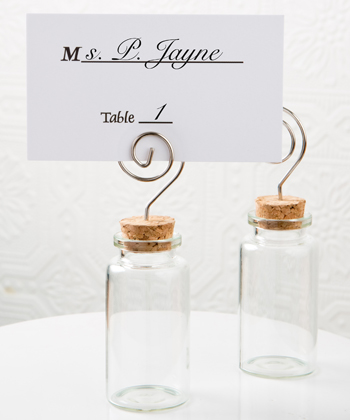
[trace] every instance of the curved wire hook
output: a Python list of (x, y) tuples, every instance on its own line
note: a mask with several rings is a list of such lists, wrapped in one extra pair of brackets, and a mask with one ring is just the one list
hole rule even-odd
[[(301, 133), (302, 139), (302, 143), (301, 152), (298, 159), (283, 178), (278, 185), (278, 194), (279, 200), (283, 200), (282, 187), (285, 182), (294, 171), (304, 157), (307, 145), (307, 139), (305, 131), (303, 126), (301, 122), (297, 116), (291, 111), (283, 106), (283, 111), (292, 117), (297, 124)], [(291, 138), (291, 147), (289, 152), (282, 160), (282, 163), (289, 159), (292, 155), (295, 149), (295, 135), (290, 125), (285, 121), (283, 121), (283, 125), (287, 128)], [(280, 161), (275, 163), (281, 163)]]
[[(174, 152), (171, 144), (167, 138), (161, 134), (156, 132), (145, 132), (137, 137), (132, 144), (131, 153), (133, 161), (138, 165), (143, 168), (147, 168), (152, 162), (154, 152), (154, 148), (150, 148), (149, 154), (147, 159), (145, 163), (141, 162), (138, 158), (136, 154), (136, 147), (139, 141), (143, 138), (151, 135), (159, 137), (165, 142), (169, 151), (169, 159), (167, 168), (159, 175), (151, 177), (141, 177), (134, 174), (126, 168), (123, 162), (119, 161), (117, 162), (121, 168), (125, 173), (133, 178), (143, 182), (151, 182), (159, 179), (166, 175), (172, 167), (174, 160)], [(149, 211), (151, 206), (168, 187), (173, 184), (180, 175), (184, 167), (185, 162), (181, 162), (180, 168), (173, 178), (147, 203), (145, 210), (144, 219), (147, 220), (149, 219)]]
[(121, 168), (126, 174), (139, 181), (146, 182), (151, 182), (161, 178), (168, 173), (172, 166), (174, 159), (174, 152), (171, 144), (166, 137), (159, 133), (155, 132), (145, 132), (137, 137), (132, 143), (131, 154), (133, 161), (138, 165), (143, 168), (147, 168), (151, 164), (153, 157), (154, 152), (154, 148), (150, 148), (149, 154), (146, 162), (144, 163), (141, 162), (136, 155), (136, 147), (139, 141), (143, 138), (147, 136), (153, 135), (161, 138), (166, 144), (169, 151), (169, 159), (167, 168), (160, 175), (152, 177), (141, 177), (134, 174), (126, 168), (123, 162), (119, 161), (117, 162)]
[(178, 171), (172, 179), (147, 203), (145, 210), (144, 219), (147, 220), (149, 219), (149, 211), (150, 207), (166, 189), (172, 185), (180, 175), (182, 172), (185, 165), (185, 162), (181, 162), (181, 163), (180, 167)]

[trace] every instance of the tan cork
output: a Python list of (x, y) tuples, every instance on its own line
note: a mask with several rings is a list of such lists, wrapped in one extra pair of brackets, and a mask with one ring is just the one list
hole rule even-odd
[(296, 229), (301, 227), (301, 222), (295, 223), (288, 223), (288, 220), (302, 218), (304, 215), (306, 200), (302, 198), (291, 196), (283, 196), (283, 200), (279, 200), (278, 196), (262, 196), (255, 199), (256, 209), (256, 216), (265, 219), (285, 221), (280, 223), (276, 222), (259, 222), (259, 226), (268, 229), (279, 229), (281, 230)]
[(144, 220), (144, 216), (135, 216), (123, 219), (120, 222), (121, 230), (124, 237), (131, 240), (140, 241), (135, 243), (128, 243), (127, 247), (129, 250), (141, 252), (156, 252), (170, 250), (171, 246), (170, 242), (164, 243), (146, 242), (149, 241), (155, 241), (168, 239), (172, 238), (175, 224), (175, 219), (168, 216), (153, 216), (149, 216), (149, 220)]

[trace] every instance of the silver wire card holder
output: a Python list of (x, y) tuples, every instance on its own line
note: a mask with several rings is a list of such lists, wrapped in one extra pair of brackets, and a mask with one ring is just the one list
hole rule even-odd
[[(141, 162), (136, 155), (136, 149), (137, 145), (141, 139), (147, 136), (154, 136), (158, 137), (165, 142), (169, 152), (169, 158), (167, 167), (161, 174), (151, 177), (142, 177), (133, 173), (128, 169), (126, 167), (124, 163), (120, 161), (117, 162), (121, 168), (126, 174), (135, 179), (142, 182), (153, 182), (165, 176), (170, 170), (174, 162), (174, 150), (169, 140), (163, 135), (157, 132), (151, 132), (153, 131), (140, 134), (133, 142), (131, 148), (131, 156), (133, 161), (142, 168), (146, 168), (151, 165), (155, 149), (151, 147), (146, 162)], [(282, 187), (285, 182), (294, 171), (304, 157), (307, 145), (306, 133), (302, 124), (298, 117), (291, 111), (283, 106), (283, 111), (294, 119), (298, 126), (302, 137), (302, 143), (301, 152), (297, 160), (278, 185), (278, 194), (279, 200), (283, 200)], [(151, 205), (176, 181), (182, 172), (186, 162), (181, 162), (179, 169), (173, 178), (147, 203), (144, 214), (144, 219), (149, 221), (149, 214)], [(283, 124), (288, 130), (291, 140), (291, 145), (288, 154), (283, 158), (281, 162), (273, 162), (276, 164), (282, 163), (288, 160), (293, 154), (295, 150), (296, 140), (295, 134), (290, 124), (283, 120)]]
[[(138, 158), (136, 154), (136, 147), (139, 141), (143, 138), (147, 136), (154, 136), (158, 137), (164, 141), (168, 149), (169, 153), (169, 159), (167, 168), (160, 174), (156, 176), (150, 177), (141, 177), (133, 173), (127, 169), (123, 162), (119, 161), (117, 162), (121, 168), (126, 174), (139, 181), (146, 182), (152, 182), (157, 180), (161, 178), (167, 174), (172, 167), (174, 160), (174, 151), (172, 146), (169, 140), (163, 135), (159, 133), (155, 132), (145, 132), (137, 137), (133, 142), (131, 148), (131, 156), (133, 161), (139, 166), (143, 168), (146, 168), (150, 166), (152, 162), (154, 151), (155, 149), (151, 147), (149, 153), (148, 157), (145, 163), (141, 162)], [(180, 167), (176, 174), (147, 204), (145, 209), (144, 218), (145, 220), (149, 220), (149, 213), (151, 205), (159, 198), (159, 196), (175, 182), (182, 172), (185, 164), (185, 162), (181, 162)]]
[[(282, 179), (278, 185), (278, 199), (283, 201), (282, 187), (285, 182), (294, 171), (304, 157), (307, 145), (307, 139), (304, 127), (298, 117), (291, 111), (283, 106), (283, 111), (287, 114), (292, 117), (297, 124), (301, 134), (302, 138), (302, 145), (300, 154), (297, 160), (291, 168), (287, 173)], [(272, 162), (275, 164), (283, 163), (289, 159), (293, 154), (295, 150), (296, 138), (293, 130), (289, 124), (283, 119), (283, 124), (287, 129), (290, 135), (291, 139), (291, 144), (289, 152), (282, 160), (281, 162)]]

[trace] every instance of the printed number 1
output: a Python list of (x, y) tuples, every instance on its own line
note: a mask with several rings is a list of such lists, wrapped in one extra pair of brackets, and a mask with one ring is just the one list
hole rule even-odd
[(156, 109), (160, 109), (160, 111), (157, 115), (155, 119), (156, 120), (157, 120), (162, 112), (166, 106), (168, 104), (164, 104), (164, 105)]

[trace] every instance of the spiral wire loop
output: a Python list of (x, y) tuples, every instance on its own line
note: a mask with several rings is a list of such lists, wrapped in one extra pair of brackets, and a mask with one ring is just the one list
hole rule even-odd
[[(127, 169), (123, 162), (119, 161), (117, 162), (121, 168), (126, 174), (139, 181), (144, 182), (152, 182), (157, 180), (161, 178), (167, 174), (170, 170), (173, 164), (174, 160), (174, 153), (173, 148), (171, 144), (167, 138), (161, 134), (156, 132), (145, 132), (137, 137), (134, 141), (131, 148), (131, 155), (134, 162), (139, 166), (143, 168), (147, 168), (151, 165), (154, 153), (154, 148), (150, 148), (149, 154), (147, 159), (145, 163), (141, 162), (138, 158), (136, 154), (136, 147), (139, 141), (144, 137), (153, 135), (158, 137), (162, 139), (165, 143), (168, 149), (169, 153), (169, 159), (167, 168), (159, 175), (151, 177), (141, 177), (133, 173)], [(181, 162), (180, 168), (173, 178), (148, 202), (145, 209), (144, 218), (145, 220), (149, 220), (149, 213), (151, 205), (156, 201), (163, 192), (173, 184), (180, 175), (184, 167), (185, 162)]]
[[(304, 157), (307, 145), (307, 139), (305, 131), (303, 126), (301, 122), (297, 116), (291, 111), (283, 106), (283, 111), (292, 117), (297, 124), (299, 128), (302, 138), (302, 145), (300, 154), (297, 160), (294, 164), (282, 179), (278, 185), (278, 194), (279, 200), (283, 200), (282, 187), (285, 182), (294, 171)], [(281, 163), (286, 161), (293, 155), (295, 148), (296, 141), (294, 132), (289, 124), (285, 121), (283, 121), (283, 125), (287, 128), (291, 138), (291, 145), (289, 153), (282, 159), (282, 162), (275, 162), (277, 163)]]

